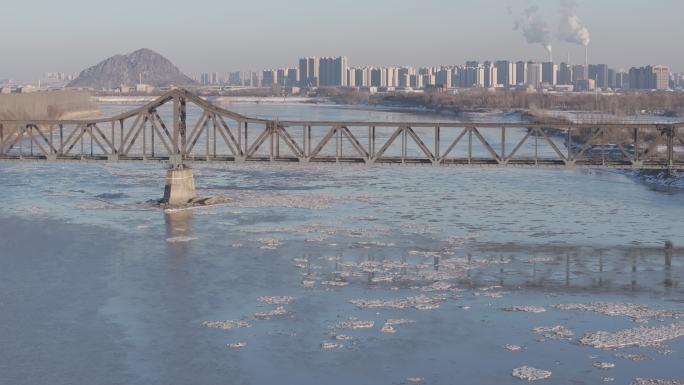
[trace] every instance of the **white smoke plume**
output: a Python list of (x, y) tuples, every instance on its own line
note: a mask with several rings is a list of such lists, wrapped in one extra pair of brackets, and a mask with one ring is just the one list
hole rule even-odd
[(550, 37), (551, 34), (550, 29), (547, 23), (539, 12), (539, 8), (534, 5), (524, 10), (524, 17), (515, 21), (515, 30), (521, 30), (527, 42), (531, 44), (541, 44), (546, 50), (550, 52), (552, 51), (552, 47), (550, 43), (551, 38)]
[(576, 4), (574, 0), (561, 0), (560, 5), (560, 21), (558, 33), (558, 38), (563, 41), (580, 45), (585, 47), (589, 45), (590, 41), (590, 34), (588, 28), (584, 25), (575, 12)]

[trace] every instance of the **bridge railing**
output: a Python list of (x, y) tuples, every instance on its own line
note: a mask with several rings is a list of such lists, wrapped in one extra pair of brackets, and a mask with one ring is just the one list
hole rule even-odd
[(285, 121), (250, 118), (216, 106), (184, 90), (173, 90), (151, 103), (111, 118), (84, 120), (29, 121), (0, 121), (0, 159), (97, 161), (219, 162), (270, 161), (277, 162), (327, 162), (378, 164), (480, 165), (504, 166), (602, 167), (684, 169), (684, 124), (539, 124), (520, 122), (493, 123), (483, 122), (383, 122)]

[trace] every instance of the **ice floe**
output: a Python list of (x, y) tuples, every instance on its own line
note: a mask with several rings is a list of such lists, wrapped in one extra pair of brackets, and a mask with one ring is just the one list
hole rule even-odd
[(375, 324), (374, 321), (367, 321), (349, 320), (351, 321), (347, 321), (341, 322), (335, 325), (335, 328), (340, 329), (369, 329), (373, 328)]
[(505, 308), (502, 310), (509, 312), (517, 312), (536, 313), (542, 313), (547, 311), (544, 307), (534, 306), (513, 306), (511, 307)]
[(281, 244), (281, 240), (274, 238), (260, 238), (256, 240), (262, 244), (261, 249), (276, 250)]
[(592, 364), (594, 365), (593, 366), (600, 369), (610, 369), (615, 367), (615, 365), (614, 363), (606, 362), (596, 362)]
[(185, 243), (193, 241), (199, 239), (196, 237), (182, 236), (179, 236), (175, 237), (171, 237), (166, 239), (167, 242), (172, 243)]
[(320, 346), (321, 346), (321, 348), (326, 350), (335, 349), (339, 349), (343, 347), (344, 345), (340, 343), (334, 342), (322, 342)]
[(624, 359), (637, 362), (640, 361), (650, 360), (651, 358), (648, 356), (640, 354), (619, 353), (615, 353), (615, 357)]
[(663, 342), (684, 336), (684, 323), (680, 323), (651, 327), (640, 327), (622, 330), (614, 333), (603, 331), (599, 331), (587, 334), (579, 340), (582, 344), (601, 349), (616, 349), (633, 346), (646, 347), (657, 347)]
[(638, 378), (633, 381), (631, 385), (684, 385), (684, 380), (679, 380), (673, 379), (669, 380), (665, 379), (648, 379)]
[(518, 368), (513, 369), (512, 376), (523, 380), (532, 381), (542, 380), (550, 378), (552, 374), (552, 372), (531, 367), (527, 366), (523, 366)]
[(385, 324), (392, 325), (405, 325), (412, 324), (416, 323), (416, 321), (411, 319), (388, 319)]
[(355, 339), (351, 336), (346, 335), (342, 334), (338, 334), (340, 335), (335, 335), (335, 339), (337, 340), (344, 341), (349, 341)]
[(507, 344), (504, 346), (506, 350), (514, 352), (523, 350), (523, 347), (519, 345), (509, 344)]
[(645, 305), (625, 303), (597, 302), (586, 304), (562, 304), (554, 305), (555, 308), (562, 310), (569, 310), (594, 312), (610, 316), (623, 316), (631, 318), (636, 321), (651, 319), (678, 318), (684, 316), (684, 311), (666, 310), (661, 310), (653, 309)]
[(570, 339), (574, 336), (574, 332), (564, 326), (560, 325), (554, 326), (547, 326), (537, 327), (533, 328), (533, 331), (538, 334), (540, 334), (547, 338), (557, 340), (566, 340)]
[(236, 320), (228, 320), (226, 321), (206, 321), (202, 323), (202, 326), (212, 329), (216, 329), (229, 330), (241, 328), (248, 328), (252, 326), (248, 322)]
[(293, 297), (287, 296), (263, 296), (256, 299), (260, 302), (270, 305), (287, 305), (291, 303), (294, 299)]
[(282, 306), (278, 306), (277, 308), (269, 311), (263, 312), (259, 312), (254, 314), (254, 318), (260, 320), (269, 320), (274, 317), (283, 316), (288, 314), (288, 311)]
[(379, 299), (361, 299), (351, 300), (350, 302), (361, 309), (376, 309), (380, 308), (395, 309), (401, 309), (414, 308), (420, 310), (431, 310), (439, 308), (441, 302), (447, 301), (447, 297), (443, 295), (431, 296), (420, 295), (418, 296), (396, 299), (389, 299), (385, 300)]

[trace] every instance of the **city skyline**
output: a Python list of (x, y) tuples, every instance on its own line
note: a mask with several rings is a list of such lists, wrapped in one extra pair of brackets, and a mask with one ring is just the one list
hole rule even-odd
[[(365, 12), (358, 12), (359, 4), (353, 1), (335, 1), (321, 5), (308, 0), (297, 0), (284, 4), (273, 1), (264, 1), (254, 4), (224, 4), (216, 1), (200, 0), (191, 6), (177, 1), (136, 3), (126, 0), (105, 12), (120, 18), (121, 23), (98, 23), (102, 9), (82, 0), (71, 0), (66, 3), (40, 5), (46, 12), (34, 13), (35, 4), (14, 3), (5, 7), (8, 18), (0, 27), (0, 33), (10, 37), (19, 30), (25, 31), (22, 39), (7, 41), (3, 48), (4, 60), (0, 76), (20, 80), (31, 79), (46, 71), (75, 73), (114, 54), (129, 52), (142, 47), (150, 47), (168, 57), (185, 73), (201, 73), (209, 67), (226, 71), (291, 66), (290, 58), (312, 55), (330, 56), (340, 51), (355, 59), (354, 64), (421, 66), (447, 65), (473, 59), (484, 61), (494, 56), (516, 60), (546, 61), (547, 53), (542, 45), (529, 38), (524, 26), (526, 11), (536, 5), (538, 12), (532, 22), (543, 21), (556, 58), (565, 58), (569, 51), (573, 63), (582, 62), (585, 47), (560, 36), (560, 1), (537, 2), (522, 0), (499, 1), (497, 6), (435, 0), (398, 6), (391, 2), (380, 0), (363, 5)], [(591, 33), (589, 52), (591, 62), (611, 63), (616, 69), (662, 62), (676, 71), (684, 70), (684, 53), (660, 43), (665, 35), (684, 36), (684, 26), (675, 21), (684, 11), (684, 3), (668, 0), (655, 0), (646, 4), (633, 0), (621, 1), (608, 0), (599, 2), (578, 1), (574, 11)], [(158, 8), (184, 10), (166, 13), (162, 19), (150, 17)], [(619, 18), (620, 23), (607, 23), (607, 18)], [(669, 25), (663, 33), (661, 25)]]
[(421, 89), (433, 87), (446, 88), (501, 88), (505, 89), (520, 88), (546, 89), (553, 88), (563, 91), (591, 91), (595, 89), (645, 90), (654, 89), (660, 90), (680, 89), (684, 83), (684, 76), (680, 73), (672, 73), (667, 65), (650, 65), (617, 70), (606, 64), (581, 64), (546, 62), (499, 60), (482, 62), (470, 60), (461, 65), (420, 67), (404, 66), (352, 66), (346, 56), (332, 57), (309, 57), (299, 58), (297, 67), (290, 67), (266, 69), (259, 72), (249, 71), (230, 71), (225, 77), (217, 72), (203, 73), (194, 78), (203, 86), (214, 86), (218, 85), (258, 87), (282, 86), (287, 87), (353, 87), (387, 89)]

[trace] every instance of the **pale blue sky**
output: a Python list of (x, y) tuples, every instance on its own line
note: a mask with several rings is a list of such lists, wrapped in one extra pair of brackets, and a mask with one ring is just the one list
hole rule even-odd
[[(169, 0), (4, 0), (0, 22), (0, 78), (32, 79), (47, 71), (77, 72), (116, 53), (127, 53), (142, 47), (152, 48), (166, 56), (188, 74), (207, 71), (254, 70), (270, 67), (295, 66), (298, 56), (347, 55), (351, 65), (426, 65), (459, 64), (468, 59), (544, 59), (548, 56), (540, 45), (527, 44), (521, 32), (513, 29), (514, 22), (528, 6), (536, 4), (551, 28), (556, 62), (571, 52), (573, 62), (583, 62), (583, 47), (560, 42), (555, 37), (560, 18), (558, 0), (491, 0), (487, 1), (437, 0), (404, 1), (400, 0), (197, 0), (191, 1)], [(590, 62), (604, 62), (618, 68), (649, 64), (667, 64), (677, 71), (684, 71), (684, 22), (684, 0), (577, 0), (577, 14), (591, 31)]]

